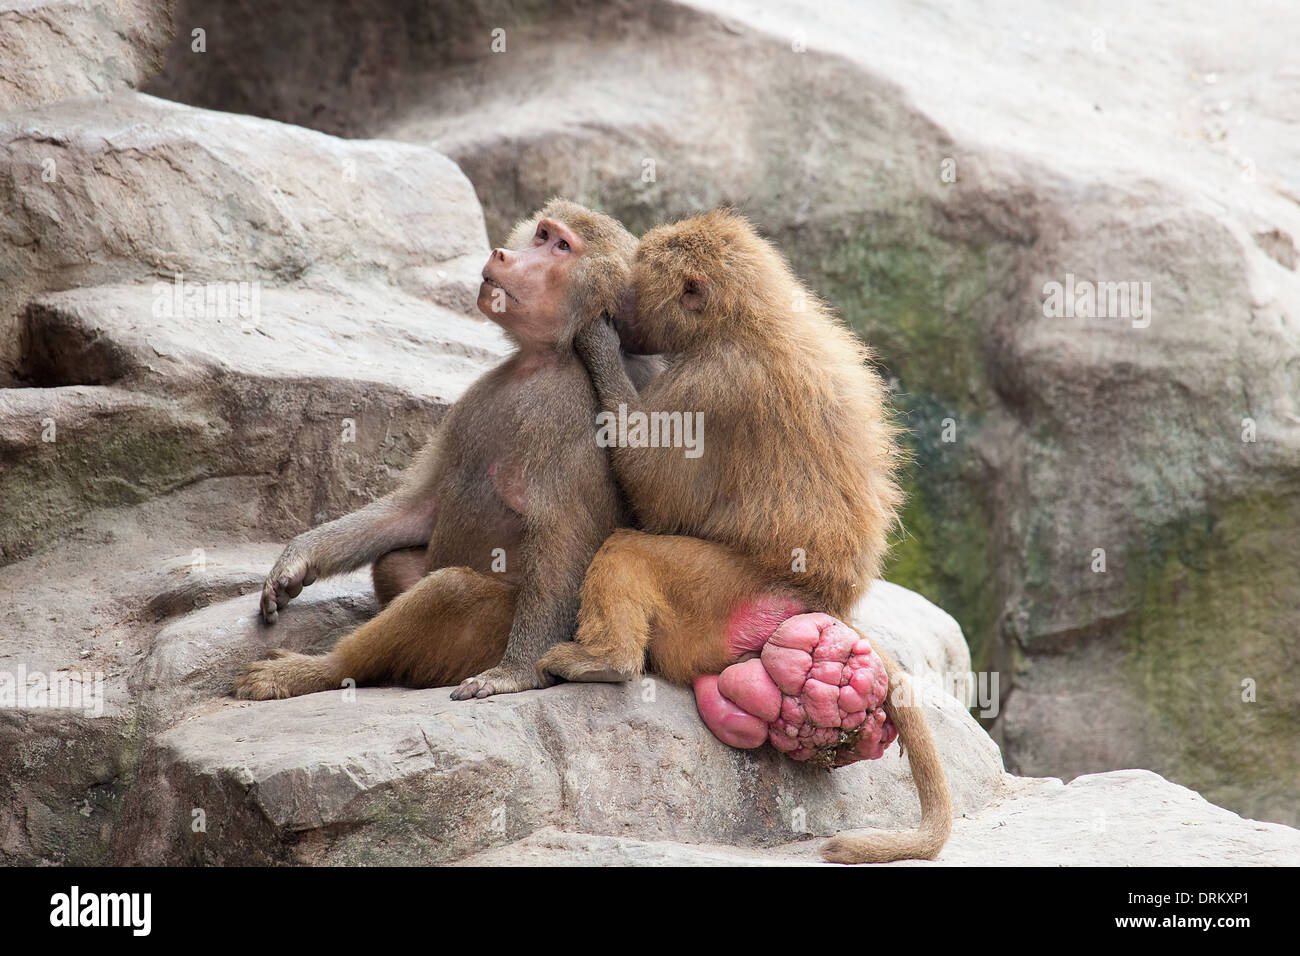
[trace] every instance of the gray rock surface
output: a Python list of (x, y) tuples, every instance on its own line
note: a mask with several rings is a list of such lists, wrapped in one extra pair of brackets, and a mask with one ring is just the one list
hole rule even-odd
[[(260, 581), (287, 537), (386, 492), (452, 401), (507, 352), (500, 331), (470, 311), (487, 247), (480, 205), (454, 162), (428, 148), (388, 142), (351, 142), (269, 121), (199, 110), (114, 87), (102, 99), (47, 84), (33, 106), (0, 112), (0, 516), (0, 672), (91, 688), (95, 708), (48, 707), (30, 700), (0, 708), (0, 859), (9, 862), (101, 862), (148, 741), (198, 699), (224, 693), (233, 661), (220, 676), (200, 652), (178, 662), (173, 639), (189, 615), (194, 641), (205, 649), (252, 614)], [(299, 608), (298, 627), (320, 647), (374, 611), (357, 578), (319, 585)], [(250, 644), (225, 648), (250, 660), (265, 650), (264, 635)], [(232, 620), (204, 609), (231, 600)]]
[[(772, 845), (800, 832), (826, 834), (849, 826), (900, 825), (920, 819), (910, 772), (896, 747), (882, 759), (829, 773), (801, 766), (766, 748), (753, 753), (728, 749), (703, 729), (690, 692), (652, 678), (626, 685), (571, 685), (478, 701), (453, 702), (447, 690), (359, 689), (262, 703), (224, 702), (199, 706), (194, 715), (156, 738), (126, 802), (110, 858), (133, 862), (439, 863), (453, 860), (546, 826), (639, 839)], [(956, 699), (946, 694), (925, 695), (924, 706), (942, 751), (957, 807), (974, 812), (997, 794), (1004, 776), (998, 750)], [(152, 686), (195, 674), (220, 675), (223, 664), (174, 666), (177, 658), (213, 660), (200, 639), (184, 644), (165, 628), (144, 666)], [(210, 643), (245, 646), (250, 619), (236, 620), (230, 601), (182, 619), (180, 627)], [(886, 614), (898, 597), (904, 606), (915, 597), (896, 588), (875, 607)], [(198, 836), (190, 828), (194, 809), (205, 810), (208, 831)], [(936, 643), (940, 636), (922, 631), (917, 644)], [(931, 607), (931, 620), (942, 624), (947, 616)], [(328, 631), (312, 625), (312, 637)]]
[[(0, 336), (16, 381), (37, 387), (0, 391), (0, 442), (8, 472), (0, 494), (0, 556), (11, 561), (97, 506), (138, 502), (203, 478), (235, 474), (278, 474), (283, 481), (268, 524), (278, 536), (319, 515), (356, 508), (385, 488), (447, 406), (507, 351), (501, 332), (471, 311), (486, 247), (479, 204), (456, 166), (432, 150), (393, 143), (349, 142), (268, 121), (196, 110), (131, 92), (104, 101), (73, 101), (0, 116), (0, 142), (8, 144), (6, 228), (10, 241), (0, 247)], [(42, 157), (57, 150), (59, 177), (47, 184), (40, 176)]]
[(165, 52), (173, 37), (172, 10), (175, 0), (5, 0), (0, 3), (0, 111), (66, 99), (106, 94), (139, 87), (163, 66)]
[[(1194, 792), (1146, 771), (1132, 770), (1081, 776), (1064, 785), (1059, 779), (1006, 777), (1004, 789), (990, 805), (956, 819), (950, 840), (936, 861), (901, 861), (890, 866), (1259, 866), (1295, 866), (1300, 860), (1300, 833), (1282, 825), (1246, 820), (1211, 804)], [(717, 866), (825, 865), (815, 851), (820, 841), (805, 840), (762, 849), (709, 844), (624, 839), (545, 828), (522, 840), (491, 849), (459, 861), (468, 866), (664, 865)]]
[[(287, 56), (266, 37), (195, 59), (176, 46), (151, 90), (203, 105), (240, 109), (351, 136), (383, 136), (436, 145), (462, 165), (484, 205), (490, 236), (555, 191), (597, 204), (638, 229), (727, 200), (746, 210), (876, 349), (893, 378), (917, 463), (897, 559), (886, 574), (953, 612), (971, 641), (977, 669), (999, 671), (1004, 702), (994, 731), (1013, 770), (1064, 776), (1130, 766), (1150, 767), (1245, 814), (1300, 823), (1300, 676), (1295, 617), (1300, 595), (1300, 278), (1296, 271), (1300, 216), (1300, 88), (1287, 0), (1181, 3), (1176, 10), (1105, 0), (1066, 10), (1054, 2), (945, 4), (711, 0), (615, 5), (569, 2), (524, 14), (486, 3), (396, 4), (382, 44), (358, 1), (341, 0), (269, 13), (278, 30), (313, 39)], [(1149, 282), (1151, 315), (1067, 319), (1044, 315), (1046, 282)], [(248, 0), (229, 0), (210, 14), (235, 23), (255, 8)], [(506, 50), (491, 51), (495, 28), (505, 30)], [(334, 20), (358, 26), (344, 32), (315, 27)]]
[[(0, 307), (0, 360), (21, 378), (38, 377), (16, 353), (21, 312), (38, 292), (96, 285), (147, 284), (149, 313), (170, 308), (166, 294), (154, 294), (155, 285), (196, 283), (200, 292), (245, 282), (248, 301), (256, 282), (264, 299), (272, 289), (311, 289), (330, 296), (341, 283), (359, 287), (336, 301), (359, 324), (370, 310), (409, 322), (410, 302), (390, 299), (399, 292), (463, 314), (471, 311), (487, 249), (481, 210), (467, 180), (452, 162), (434, 150), (390, 142), (345, 141), (283, 124), (186, 107), (130, 91), (100, 100), (73, 100), (0, 115), (0, 146), (6, 161), (0, 169)], [(236, 309), (230, 301), (207, 307), (209, 319)], [(314, 345), (338, 350), (347, 345), (318, 334)], [(321, 310), (320, 298), (303, 303), (302, 312)]]

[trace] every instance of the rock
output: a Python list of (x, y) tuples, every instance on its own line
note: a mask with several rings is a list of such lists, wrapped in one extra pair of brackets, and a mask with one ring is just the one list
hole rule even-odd
[[(0, 776), (9, 784), (0, 795), (0, 862), (100, 863), (123, 795), (150, 733), (127, 686), (127, 673), (143, 657), (158, 626), (156, 613), (169, 607), (189, 611), (214, 597), (226, 597), (248, 586), (251, 569), (236, 583), (221, 572), (227, 560), (239, 562), (238, 549), (220, 543), (258, 527), (257, 504), (264, 494), (257, 479), (242, 477), (198, 482), (143, 504), (97, 509), (35, 555), (0, 568), (0, 682), (17, 674), (85, 675), (89, 684), (100, 678), (99, 710), (26, 706), (0, 706)], [(268, 545), (244, 559), (260, 568), (274, 556)]]
[(1282, 825), (1243, 818), (1212, 804), (1192, 790), (1171, 783), (1147, 770), (1128, 770), (1077, 777), (1066, 785), (1054, 778), (1008, 778), (1006, 795), (970, 819), (956, 821), (952, 840), (941, 861), (953, 865), (997, 865), (1150, 866), (1155, 861), (1168, 866), (1250, 865), (1294, 866), (1300, 859), (1300, 831)]
[(7, 389), (0, 392), (0, 459), (5, 471), (0, 488), (0, 562), (7, 562), (34, 551), (49, 535), (68, 528), (93, 507), (142, 501), (204, 477), (203, 461), (214, 442), (213, 430), (206, 419), (164, 398), (108, 387), (71, 386), (65, 389)]
[[(447, 406), (508, 350), (505, 339), (491, 323), (467, 315), (486, 252), (481, 212), (467, 181), (447, 159), (428, 149), (388, 143), (351, 143), (266, 121), (208, 113), (128, 92), (103, 103), (80, 101), (0, 116), (0, 138), (11, 150), (0, 175), (12, 185), (6, 222), (13, 241), (0, 254), (1, 349), (16, 380), (33, 388), (0, 391), (0, 462), (9, 468), (0, 496), (0, 561), (20, 557), (94, 508), (141, 501), (201, 478), (247, 473), (280, 474), (283, 494), (272, 494), (270, 529), (281, 535), (354, 508), (384, 491)], [(39, 178), (41, 156), (57, 147), (63, 177), (48, 185)], [(43, 295), (39, 290), (69, 283), (84, 286)], [(164, 203), (183, 218), (149, 211)]]
[[(195, 388), (217, 374), (254, 381), (304, 377), (378, 385), (445, 405), (455, 400), (484, 370), (504, 358), (508, 346), (497, 327), (387, 287), (360, 283), (332, 283), (327, 289), (299, 286), (250, 289), (251, 314), (241, 314), (233, 304), (189, 311), (183, 297), (190, 295), (188, 283), (174, 280), (142, 284), (98, 286), (42, 295), (30, 303), (23, 317), (23, 378), (46, 386), (132, 382), (143, 388), (177, 390)], [(202, 284), (194, 295), (205, 295)]]
[[(423, 691), (365, 688), (262, 703), (219, 701), (242, 665), (275, 645), (318, 653), (375, 610), (367, 581), (361, 576), (314, 584), (289, 606), (273, 629), (259, 623), (253, 587), (265, 572), (250, 566), (248, 594), (173, 619), (159, 632), (127, 683), (150, 722), (173, 728), (157, 735), (124, 806), (111, 855), (120, 861), (443, 863), (544, 826), (560, 825), (590, 833), (768, 845), (806, 827), (825, 834), (849, 826), (920, 819), (909, 771), (897, 748), (880, 760), (827, 775), (779, 758), (775, 751), (743, 752), (724, 747), (701, 724), (690, 691), (651, 679), (627, 685), (571, 685), (480, 701), (452, 702), (447, 688)], [(940, 660), (965, 675), (968, 659), (953, 620), (902, 588), (874, 585), (855, 616), (883, 649), (901, 659)], [(940, 692), (921, 695), (944, 758), (956, 805), (974, 810), (989, 801), (1003, 775), (998, 750), (953, 696)], [(917, 685), (928, 691), (942, 685), (941, 673), (920, 664)], [(201, 839), (191, 830), (193, 808), (205, 809), (213, 828)], [(222, 558), (225, 567), (240, 561), (238, 554)]]
[(166, 49), (173, 36), (172, 10), (175, 0), (18, 0), (0, 8), (0, 111), (66, 99), (108, 94), (142, 85), (162, 67)]
[[(196, 702), (224, 692), (223, 679), (238, 662), (204, 659), (216, 636), (239, 632), (249, 643), (224, 648), (246, 660), (260, 655), (270, 638), (258, 629), (238, 630), (256, 608), (262, 578), (289, 536), (386, 493), (449, 404), (508, 351), (504, 337), (489, 322), (467, 315), (487, 251), (480, 206), (455, 164), (428, 148), (391, 143), (350, 142), (261, 120), (214, 114), (127, 92), (101, 100), (68, 101), (0, 114), (0, 223), (0, 380), (0, 441), (0, 685), (18, 675), (91, 687), (94, 708), (53, 707), (40, 700), (6, 704), (0, 717), (0, 861), (94, 864), (103, 860), (128, 785), (151, 738)], [(317, 586), (295, 610), (303, 647), (321, 646), (374, 611), (363, 576)], [(292, 643), (293, 623), (275, 636)], [(55, 176), (40, 176), (52, 156)]]
[[(361, 17), (358, 3), (339, 2), (271, 13), (278, 34), (318, 37), (286, 60), (269, 41), (227, 48), (199, 63), (174, 51), (150, 89), (203, 105), (244, 110), (351, 136), (382, 136), (435, 145), (456, 159), (474, 183), (495, 238), (523, 211), (558, 191), (597, 204), (636, 230), (728, 200), (747, 212), (877, 351), (893, 379), (916, 461), (900, 545), (887, 576), (953, 611), (973, 645), (977, 671), (999, 673), (1002, 701), (994, 729), (1013, 770), (1065, 776), (1136, 765), (1152, 768), (1248, 815), (1300, 823), (1300, 664), (1292, 651), (1300, 578), (1300, 282), (1293, 255), (1300, 229), (1299, 80), (1270, 2), (1240, 3), (1228, 21), (1210, 0), (1194, 0), (1171, 19), (1112, 0), (1071, 13), (1043, 1), (981, 19), (907, 3), (697, 0), (639, 8), (560, 4), (543, 15), (507, 16), (476, 5), (438, 4), (414, 30), (406, 6), (390, 11), (392, 43), (375, 44), (366, 29), (328, 32), (316, 22)], [(1048, 283), (1149, 283), (1151, 313), (1085, 319), (1045, 315)], [(242, 0), (222, 8), (233, 23), (252, 7)], [(491, 52), (491, 29), (505, 29), (506, 52)]]
[[(936, 861), (900, 861), (893, 866), (1149, 866), (1153, 860), (1173, 866), (1294, 866), (1300, 859), (1300, 832), (1281, 825), (1243, 819), (1148, 771), (1133, 770), (1081, 776), (1066, 785), (1056, 778), (1005, 778), (1003, 792), (988, 807), (956, 819), (950, 840)], [(471, 866), (524, 865), (557, 866), (660, 865), (697, 866), (824, 865), (816, 853), (818, 841), (810, 840), (762, 849), (709, 844), (637, 840), (543, 828), (526, 838), (467, 857), (460, 863)]]
[[(458, 313), (470, 313), (487, 253), (481, 210), (468, 183), (452, 161), (431, 149), (388, 142), (348, 142), (283, 124), (189, 108), (136, 93), (124, 93), (103, 101), (70, 101), (1, 115), (0, 224), (0, 361), (21, 377), (17, 330), (23, 308), (40, 292), (71, 287), (147, 283), (150, 310), (167, 307), (166, 294), (153, 288), (170, 284), (220, 292), (243, 285), (244, 294), (207, 307), (210, 314), (250, 302), (256, 288), (265, 301), (272, 289), (292, 285), (331, 295), (340, 284), (357, 287), (338, 304), (354, 311), (356, 296), (384, 289), (407, 294), (401, 312), (414, 296)], [(371, 305), (348, 317), (362, 323)], [(398, 311), (380, 299), (379, 313)], [(53, 180), (41, 178), (52, 160)]]
[(461, 866), (781, 866), (823, 864), (817, 853), (818, 840), (809, 840), (760, 849), (719, 844), (684, 843), (663, 840), (652, 841), (577, 833), (546, 827), (523, 839), (477, 853), (455, 863)]
[[(825, 834), (851, 826), (916, 824), (920, 810), (905, 760), (895, 747), (884, 757), (827, 774), (786, 760), (767, 747), (755, 752), (731, 750), (710, 735), (699, 720), (691, 692), (651, 678), (625, 685), (570, 685), (470, 702), (451, 702), (448, 688), (421, 691), (367, 688), (254, 704), (230, 701), (211, 704), (156, 738), (125, 804), (110, 856), (118, 862), (278, 863), (444, 863), (547, 826), (638, 839), (773, 845), (801, 832)], [(955, 806), (971, 812), (985, 805), (999, 789), (1003, 774), (998, 750), (954, 697), (930, 693), (922, 698), (951, 782)], [(172, 636), (162, 632), (147, 663), (149, 699), (162, 683), (227, 672), (225, 657)], [(178, 625), (218, 646), (244, 646), (243, 621), (223, 629), (215, 622), (232, 619), (231, 609), (215, 604)], [(209, 830), (196, 836), (191, 829), (194, 808), (205, 809)], [(296, 603), (282, 617), (282, 625), (299, 615)], [(931, 617), (942, 628), (947, 618), (936, 610)]]
[[(269, 557), (242, 573), (242, 595), (207, 606), (170, 621), (155, 635), (148, 657), (134, 670), (129, 681), (132, 694), (138, 696), (156, 720), (177, 715), (188, 706), (229, 694), (233, 679), (247, 663), (265, 657), (269, 649), (284, 648), (304, 653), (324, 653), (341, 637), (375, 615), (377, 608), (368, 571), (320, 582), (305, 590), (273, 628), (261, 623), (259, 604), (261, 584), (279, 551), (271, 548), (260, 548)], [(171, 603), (174, 591), (163, 591), (161, 597)]]
[(385, 287), (336, 285), (328, 292), (301, 288), (264, 290), (257, 318), (198, 316), (181, 321), (153, 317), (154, 287), (131, 285), (81, 289), (40, 297), (24, 312), (21, 369), (42, 388), (0, 390), (0, 460), (8, 469), (0, 494), (0, 559), (13, 561), (97, 507), (144, 501), (201, 478), (251, 473), (280, 475), (282, 483), (270, 490), (267, 529), (283, 535), (318, 521), (316, 516), (352, 510), (391, 488), (395, 475), (421, 444), (446, 407), (506, 352), (503, 337), (488, 326)]
[[(0, 773), (7, 783), (0, 801), (0, 861), (7, 865), (103, 864), (113, 820), (120, 811), (125, 782), (138, 762), (144, 738), (130, 719), (119, 714), (91, 719), (73, 711), (0, 707)], [(0, 671), (8, 671), (11, 661), (0, 656)]]

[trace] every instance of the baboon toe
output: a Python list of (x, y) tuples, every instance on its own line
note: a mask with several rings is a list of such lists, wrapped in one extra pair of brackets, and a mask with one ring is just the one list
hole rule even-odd
[(539, 675), (535, 668), (519, 665), (503, 664), (462, 682), (451, 695), (453, 700), (481, 699), (492, 695), (515, 693), (539, 688), (545, 686), (545, 682)]

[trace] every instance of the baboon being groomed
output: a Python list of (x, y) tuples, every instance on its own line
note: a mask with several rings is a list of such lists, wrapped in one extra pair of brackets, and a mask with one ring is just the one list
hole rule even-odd
[[(266, 579), (260, 606), (266, 623), (274, 623), (281, 608), (314, 580), (374, 563), (373, 582), (383, 610), (320, 657), (276, 650), (272, 659), (251, 663), (235, 681), (235, 696), (256, 699), (281, 698), (338, 688), (350, 679), (359, 685), (389, 683), (422, 688), (464, 683), (453, 696), (463, 697), (541, 687), (546, 679), (535, 667), (545, 649), (573, 635), (583, 574), (602, 541), (624, 520), (624, 509), (603, 450), (590, 437), (596, 401), (590, 379), (571, 346), (577, 327), (616, 305), (627, 284), (636, 240), (613, 219), (559, 198), (514, 229), (506, 247), (493, 250), (483, 272), (477, 307), (509, 335), (517, 351), (475, 383), (447, 413), (394, 492), (351, 514), (302, 534), (288, 545)], [(643, 385), (660, 366), (656, 359), (631, 358), (622, 371)]]

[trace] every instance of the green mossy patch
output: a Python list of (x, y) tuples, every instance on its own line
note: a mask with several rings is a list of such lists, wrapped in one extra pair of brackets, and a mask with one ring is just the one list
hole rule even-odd
[(55, 442), (35, 446), (7, 469), (0, 484), (0, 564), (12, 562), (32, 553), (38, 541), (48, 540), (96, 508), (137, 504), (209, 475), (210, 471), (204, 456), (196, 453), (203, 437), (174, 424), (125, 421), (99, 422), (74, 434), (58, 435)]
[(981, 307), (989, 292), (991, 262), (998, 255), (989, 249), (943, 240), (922, 222), (887, 222), (864, 228), (811, 259), (803, 249), (796, 255), (795, 265), (874, 349), (885, 368), (897, 378), (904, 393), (902, 407), (909, 406), (908, 396), (946, 408), (958, 420), (979, 414), (993, 405), (983, 361)]
[(924, 465), (918, 466), (918, 473), (904, 484), (908, 497), (901, 516), (902, 526), (882, 576), (924, 596), (957, 619), (970, 646), (973, 669), (985, 670), (992, 649), (991, 640), (999, 605), (990, 546), (990, 522), (971, 485), (964, 485), (966, 494), (954, 494), (942, 489), (942, 479), (933, 469), (923, 481), (919, 476)]
[[(1149, 537), (1146, 549), (1130, 556), (1128, 580), (1135, 610), (1127, 635), (1130, 671), (1154, 722), (1146, 732), (1160, 738), (1160, 749), (1175, 756), (1163, 772), (1221, 805), (1273, 808), (1272, 817), (1300, 802), (1300, 703), (1295, 693), (1300, 677), (1300, 495), (1261, 492), (1218, 505), (1197, 516), (1165, 526)], [(1253, 682), (1255, 701), (1246, 701), (1248, 682)]]
[(25, 806), (23, 825), (37, 855), (29, 859), (18, 857), (9, 861), (23, 866), (54, 862), (63, 865), (96, 866), (109, 863), (109, 837), (118, 819), (148, 738), (143, 723), (137, 716), (86, 718), (72, 734), (67, 726), (45, 725), (36, 713), (29, 728), (27, 746), (18, 759)]
[(919, 213), (910, 218), (885, 217), (815, 250), (795, 240), (781, 245), (792, 251), (795, 268), (838, 309), (843, 317), (875, 350), (883, 372), (894, 383), (894, 402), (911, 460), (903, 482), (908, 498), (901, 517), (903, 526), (884, 574), (890, 580), (920, 593), (952, 614), (963, 627), (977, 670), (986, 663), (999, 602), (990, 547), (991, 521), (981, 491), (969, 442), (982, 426), (984, 415), (995, 403), (984, 368), (982, 316), (995, 281), (1011, 265), (1010, 251), (1000, 246), (975, 246), (942, 238), (938, 224)]

